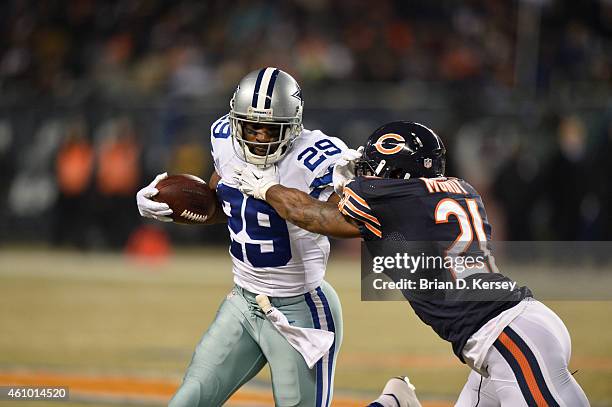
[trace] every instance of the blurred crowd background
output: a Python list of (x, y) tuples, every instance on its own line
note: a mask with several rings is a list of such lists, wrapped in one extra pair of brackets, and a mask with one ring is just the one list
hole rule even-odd
[(355, 148), (377, 127), (386, 121), (403, 119), (421, 122), (436, 130), (447, 144), (450, 175), (466, 178), (483, 193), (497, 240), (612, 240), (612, 0), (481, 0), (453, 1), (403, 0), (183, 1), (137, 0), (103, 1), (85, 0), (7, 0), (0, 7), (0, 244), (33, 242), (86, 249), (121, 249), (134, 244), (135, 236), (168, 235), (177, 243), (220, 243), (223, 226), (202, 228), (155, 224), (139, 218), (134, 194), (160, 172), (195, 174), (207, 179), (211, 172), (209, 126), (226, 111), (236, 82), (251, 70), (275, 65), (295, 76), (304, 89), (306, 127), (340, 137)]

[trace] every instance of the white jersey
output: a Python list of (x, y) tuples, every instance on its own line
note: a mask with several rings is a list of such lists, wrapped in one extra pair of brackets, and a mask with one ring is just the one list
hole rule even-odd
[[(235, 150), (230, 133), (227, 115), (217, 120), (211, 127), (211, 144), (215, 170), (221, 178), (217, 187), (217, 195), (224, 212), (228, 217), (228, 226), (231, 240), (230, 253), (233, 263), (234, 282), (239, 286), (254, 293), (277, 297), (301, 295), (318, 287), (323, 280), (330, 247), (327, 237), (306, 231), (282, 219), (270, 205), (240, 192), (234, 176), (234, 168), (246, 165)], [(327, 200), (333, 191), (332, 180), (333, 165), (347, 147), (340, 139), (328, 136), (318, 130), (304, 130), (296, 139), (291, 149), (277, 164), (281, 184), (303, 191), (318, 199)]]

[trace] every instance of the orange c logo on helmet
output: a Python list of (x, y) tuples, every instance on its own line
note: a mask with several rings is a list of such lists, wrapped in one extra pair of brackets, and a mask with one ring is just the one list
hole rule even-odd
[(374, 145), (377, 151), (383, 154), (389, 155), (397, 153), (403, 149), (405, 145), (405, 139), (401, 135), (394, 133), (388, 133), (383, 135), (378, 139)]

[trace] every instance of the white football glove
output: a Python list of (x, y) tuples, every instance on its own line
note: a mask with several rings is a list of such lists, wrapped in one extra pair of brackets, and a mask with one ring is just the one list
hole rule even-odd
[(353, 179), (355, 178), (355, 163), (362, 155), (364, 149), (361, 145), (357, 150), (349, 149), (343, 152), (341, 156), (336, 162), (334, 167), (332, 176), (334, 189), (337, 194), (341, 196), (342, 195), (344, 186)]
[(240, 191), (257, 199), (265, 200), (265, 196), (268, 189), (273, 186), (279, 184), (278, 170), (275, 164), (264, 168), (260, 168), (252, 165), (248, 165), (241, 168), (235, 168), (236, 176), (239, 186)]
[(136, 198), (138, 209), (141, 216), (158, 220), (164, 222), (172, 222), (172, 219), (168, 216), (174, 213), (166, 203), (157, 202), (151, 199), (160, 192), (156, 188), (157, 183), (168, 176), (166, 172), (157, 175), (153, 181), (147, 186), (138, 191)]

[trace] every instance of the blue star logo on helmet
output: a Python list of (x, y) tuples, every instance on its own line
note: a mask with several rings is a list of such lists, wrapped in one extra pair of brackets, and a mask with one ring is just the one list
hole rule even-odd
[(297, 99), (301, 101), (303, 100), (302, 97), (302, 92), (301, 88), (298, 87), (298, 88), (291, 96), (296, 98)]

